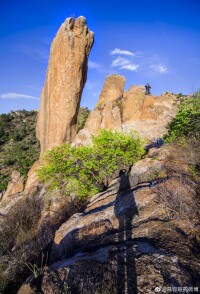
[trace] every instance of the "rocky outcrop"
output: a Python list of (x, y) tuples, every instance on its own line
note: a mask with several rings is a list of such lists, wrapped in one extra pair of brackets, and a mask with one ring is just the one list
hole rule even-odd
[(106, 103), (109, 99), (109, 101), (114, 101), (120, 98), (122, 98), (124, 90), (125, 81), (125, 77), (115, 74), (107, 77), (106, 79), (102, 90), (100, 96), (98, 103), (98, 105)]
[[(41, 281), (40, 289), (41, 293), (60, 293), (67, 289), (73, 293), (112, 293), (116, 294), (127, 293), (154, 293), (156, 287), (197, 287), (200, 282), (199, 250), (200, 236), (194, 233), (196, 229), (194, 220), (196, 216), (194, 190), (190, 183), (181, 179), (181, 185), (179, 177), (168, 170), (173, 168), (174, 162), (169, 163), (170, 150), (166, 147), (149, 152), (148, 157), (136, 163), (132, 168), (130, 174), (124, 172), (110, 184), (107, 191), (95, 195), (82, 213), (75, 214), (59, 228), (55, 235), (54, 242), (51, 253), (51, 265), (45, 269)], [(179, 206), (180, 196), (187, 205)], [(32, 290), (37, 285), (32, 282)], [(167, 199), (168, 192), (170, 197)]]
[(36, 172), (38, 168), (39, 168), (41, 163), (40, 161), (36, 161), (31, 168), (28, 173), (28, 176), (24, 190), (29, 190), (30, 192), (30, 190), (35, 188), (39, 183), (38, 176), (37, 178)]
[(129, 133), (132, 130), (136, 130), (141, 136), (149, 141), (153, 141), (163, 136), (166, 132), (166, 127), (168, 123), (176, 114), (178, 102), (175, 95), (169, 94), (164, 94), (160, 96), (150, 95), (145, 95), (145, 91), (144, 86), (131, 86), (129, 90), (124, 92), (123, 90), (125, 82), (124, 77), (116, 75), (114, 75), (107, 77), (98, 102), (94, 110), (90, 114), (83, 129), (77, 134), (73, 142), (73, 145), (86, 144), (91, 144), (91, 135), (96, 135), (101, 128), (109, 129), (113, 129)]
[(23, 191), (24, 187), (24, 177), (20, 177), (20, 173), (17, 171), (13, 171), (11, 175), (11, 180), (8, 184), (7, 189), (3, 195), (2, 201), (3, 200), (4, 200), (9, 196)]
[[(67, 199), (60, 193), (58, 191), (48, 192), (46, 188), (40, 184), (36, 188), (32, 188), (17, 194), (12, 195), (12, 197), (7, 197), (2, 201), (0, 203), (0, 265), (0, 293), (16, 293), (18, 288), (22, 285), (22, 280), (26, 280), (33, 271), (28, 271), (26, 266), (36, 265), (40, 259), (41, 254), (48, 251), (54, 239), (55, 232), (60, 226), (67, 219), (77, 211), (77, 203), (75, 199)], [(24, 285), (19, 293), (36, 293), (28, 286)], [(43, 257), (43, 264), (40, 260), (40, 266), (47, 262), (47, 256)], [(35, 274), (37, 275), (38, 270), (35, 266)]]
[(121, 130), (122, 121), (121, 118), (121, 111), (118, 105), (122, 98), (124, 90), (125, 78), (121, 76), (115, 74), (107, 77), (105, 83), (101, 92), (99, 100), (94, 110), (90, 112), (84, 128), (77, 134), (72, 144), (74, 145), (87, 144), (91, 144), (91, 135), (96, 135), (101, 128)]
[(125, 92), (123, 98), (124, 98), (122, 106), (123, 110), (122, 115), (122, 131), (128, 132), (131, 130), (136, 130), (141, 136), (149, 141), (153, 141), (162, 137), (167, 131), (166, 126), (176, 114), (178, 102), (176, 96), (172, 94), (162, 94), (161, 96), (149, 95), (144, 95), (144, 87), (138, 86), (131, 86), (129, 90)]
[(47, 150), (64, 142), (70, 143), (76, 134), (77, 113), (79, 108), (81, 95), (87, 76), (87, 64), (88, 58), (92, 45), (93, 45), (94, 35), (87, 27), (86, 19), (82, 16), (74, 20), (73, 18), (67, 18), (60, 28), (51, 46), (50, 55), (46, 79), (41, 95), (40, 102), (40, 109), (37, 122), (37, 138), (39, 139), (41, 147), (41, 155)]

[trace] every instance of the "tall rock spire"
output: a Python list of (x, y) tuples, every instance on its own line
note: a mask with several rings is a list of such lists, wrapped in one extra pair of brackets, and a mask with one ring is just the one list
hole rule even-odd
[(40, 108), (37, 123), (36, 133), (41, 145), (41, 155), (47, 150), (59, 145), (63, 142), (71, 143), (76, 133), (76, 120), (83, 88), (87, 78), (87, 66), (88, 58), (94, 39), (94, 33), (89, 30), (85, 18), (81, 16), (77, 19), (67, 18), (58, 31), (56, 36), (53, 41), (51, 46), (49, 62), (44, 86), (42, 90), (40, 101)]

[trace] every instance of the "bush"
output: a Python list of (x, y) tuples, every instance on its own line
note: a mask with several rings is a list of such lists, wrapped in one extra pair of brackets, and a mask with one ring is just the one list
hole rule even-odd
[(93, 145), (91, 146), (84, 146), (72, 147), (69, 145), (64, 145), (54, 148), (46, 153), (44, 156), (45, 160), (45, 165), (41, 166), (37, 173), (41, 181), (49, 181), (51, 189), (57, 188), (60, 189), (64, 188), (67, 195), (71, 194), (76, 196), (80, 199), (87, 198), (102, 190), (103, 186), (106, 185), (108, 178), (117, 170), (123, 168), (127, 165), (131, 165), (138, 160), (144, 155), (144, 142), (133, 132), (128, 135), (126, 134), (115, 131), (101, 130), (97, 137), (92, 137)]
[(200, 130), (200, 91), (189, 98), (182, 98), (179, 107), (179, 109), (176, 115), (169, 124), (168, 127), (168, 133), (165, 137), (165, 142), (170, 142), (178, 138), (180, 138), (186, 136), (199, 136)]
[(0, 293), (16, 293), (16, 290), (31, 273), (31, 272), (26, 269), (27, 265), (31, 262), (36, 263), (42, 246), (42, 241), (37, 237), (38, 229), (38, 223), (41, 217), (41, 212), (44, 204), (42, 199), (38, 198), (37, 193), (31, 193), (30, 195), (23, 197), (12, 207), (10, 207), (9, 213), (6, 214), (0, 228)]
[(79, 131), (84, 128), (86, 121), (90, 113), (90, 110), (86, 107), (87, 108), (81, 107), (79, 110), (78, 116), (77, 119), (77, 123), (78, 131)]
[(10, 176), (0, 174), (0, 191), (5, 191), (7, 187), (8, 183), (10, 179)]

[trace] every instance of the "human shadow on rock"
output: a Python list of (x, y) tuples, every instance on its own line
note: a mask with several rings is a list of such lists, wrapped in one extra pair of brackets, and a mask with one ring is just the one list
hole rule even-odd
[(114, 212), (119, 222), (118, 235), (117, 233), (118, 243), (120, 244), (124, 244), (121, 251), (121, 246), (119, 247), (119, 251), (117, 255), (117, 294), (137, 294), (137, 276), (135, 260), (135, 251), (133, 245), (131, 241), (133, 237), (132, 230), (132, 221), (134, 217), (138, 215), (138, 210), (137, 205), (135, 201), (134, 194), (133, 190), (131, 190), (129, 175), (125, 170), (121, 170), (119, 174), (120, 180), (120, 184), (115, 203)]

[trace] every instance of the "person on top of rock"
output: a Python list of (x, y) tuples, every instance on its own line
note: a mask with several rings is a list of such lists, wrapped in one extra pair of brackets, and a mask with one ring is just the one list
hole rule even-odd
[(151, 87), (148, 82), (145, 87), (146, 90), (145, 95), (150, 95), (150, 91)]

